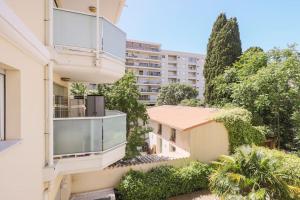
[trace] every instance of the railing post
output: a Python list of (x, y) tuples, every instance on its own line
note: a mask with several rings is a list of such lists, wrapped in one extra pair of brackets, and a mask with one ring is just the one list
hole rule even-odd
[(96, 62), (95, 66), (99, 65), (98, 64), (100, 49), (100, 32), (99, 27), (100, 19), (99, 21), (100, 13), (100, 0), (97, 0), (96, 13)]
[(103, 125), (104, 127), (104, 121), (102, 117), (102, 132), (101, 130), (102, 134), (102, 143), (101, 148), (102, 146), (102, 151), (104, 151), (104, 130)]

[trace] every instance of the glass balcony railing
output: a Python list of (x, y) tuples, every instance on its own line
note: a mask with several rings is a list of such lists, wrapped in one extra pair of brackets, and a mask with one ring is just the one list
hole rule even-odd
[[(91, 49), (96, 49), (96, 43), (97, 39), (96, 34), (96, 16), (81, 13), (60, 9), (54, 9), (53, 13), (54, 17), (54, 35), (54, 45), (58, 45), (72, 47)], [(100, 42), (99, 46), (101, 51), (123, 60), (125, 60), (126, 44), (126, 34), (120, 29), (102, 17), (99, 17), (99, 32)]]
[(101, 117), (89, 117), (67, 118), (58, 118), (54, 119), (54, 156), (73, 155), (80, 154), (93, 153), (97, 153), (105, 151), (117, 146), (126, 142), (126, 114), (122, 113), (118, 111), (107, 111), (106, 114), (108, 115)]

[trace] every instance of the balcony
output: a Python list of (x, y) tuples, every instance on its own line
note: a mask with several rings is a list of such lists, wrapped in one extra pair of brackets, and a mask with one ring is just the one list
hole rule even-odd
[(139, 54), (133, 54), (127, 53), (126, 58), (129, 59), (138, 60), (147, 61), (160, 62), (160, 57), (158, 56), (150, 56)]
[[(53, 28), (54, 48), (53, 53), (55, 62), (54, 71), (62, 77), (68, 78), (72, 81), (77, 81), (99, 83), (110, 83), (122, 77), (125, 72), (126, 35), (123, 31), (101, 16), (99, 19), (99, 35), (97, 35), (97, 30), (96, 25), (97, 21), (97, 17), (92, 15), (61, 9), (54, 9), (53, 14)], [(98, 46), (99, 52), (96, 51)], [(96, 44), (98, 40), (100, 44)]]
[(66, 174), (75, 173), (92, 169), (101, 169), (121, 159), (125, 156), (126, 130), (126, 114), (116, 111), (106, 111), (107, 115), (102, 117), (87, 117), (65, 118), (54, 118), (54, 156), (56, 164), (55, 170), (61, 174)]

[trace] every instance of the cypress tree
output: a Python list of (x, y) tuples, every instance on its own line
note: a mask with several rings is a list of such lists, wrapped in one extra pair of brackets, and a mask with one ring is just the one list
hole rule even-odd
[(209, 40), (207, 47), (207, 52), (206, 61), (204, 66), (205, 88), (205, 98), (206, 102), (210, 104), (214, 104), (217, 100), (214, 91), (214, 86), (213, 79), (217, 76), (223, 73), (226, 68), (234, 63), (242, 53), (240, 37), (238, 24), (236, 18), (232, 18), (227, 20), (225, 13), (221, 13), (214, 24)]

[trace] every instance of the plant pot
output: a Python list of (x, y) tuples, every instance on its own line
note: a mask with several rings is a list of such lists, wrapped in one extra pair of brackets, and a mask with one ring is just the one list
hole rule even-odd
[(74, 99), (84, 99), (84, 96), (82, 95), (76, 95), (75, 94)]

